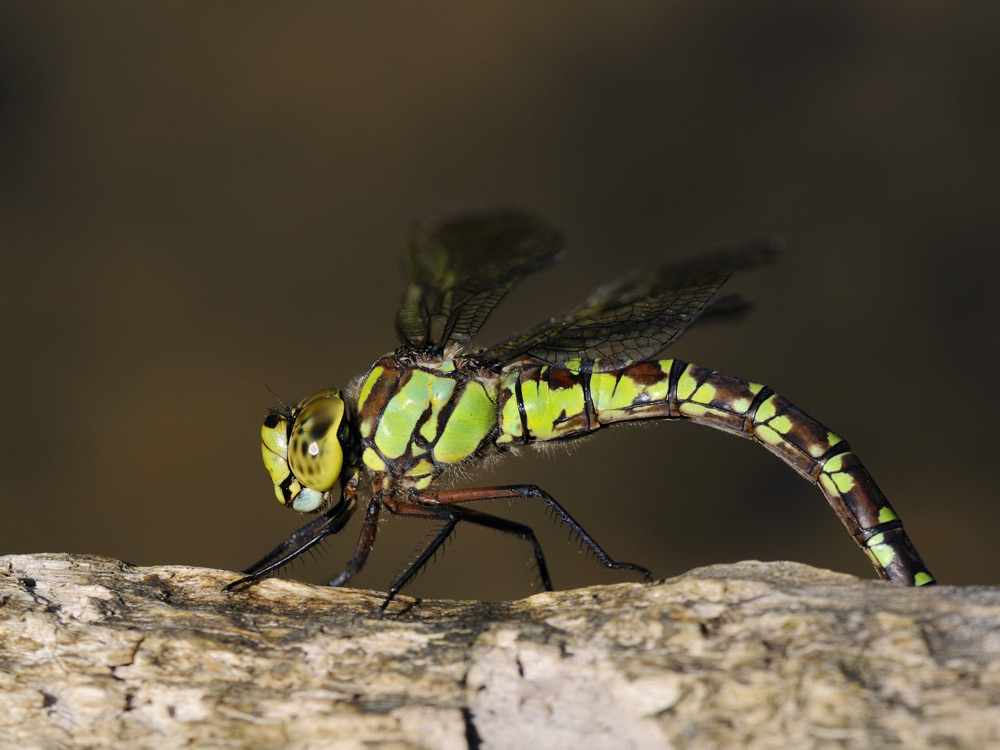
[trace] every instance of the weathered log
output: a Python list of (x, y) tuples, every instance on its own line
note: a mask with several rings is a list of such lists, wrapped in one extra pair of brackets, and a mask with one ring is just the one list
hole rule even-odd
[(21, 748), (492, 748), (626, 748), (987, 747), (1000, 745), (1000, 587), (909, 589), (786, 563), (747, 562), (703, 568), (660, 583), (616, 585), (540, 594), (515, 602), (420, 601), (402, 597), (380, 614), (380, 593), (273, 580), (229, 596), (220, 592), (233, 573), (183, 567), (133, 567), (111, 559), (66, 555), (0, 556), (0, 746)]

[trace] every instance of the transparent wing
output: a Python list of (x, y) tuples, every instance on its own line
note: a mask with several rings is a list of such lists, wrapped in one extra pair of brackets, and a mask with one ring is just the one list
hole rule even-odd
[(605, 371), (617, 369), (635, 361), (648, 359), (669, 345), (703, 314), (711, 311), (715, 300), (719, 301), (720, 313), (726, 313), (731, 305), (736, 311), (741, 306), (730, 297), (715, 298), (717, 291), (733, 272), (768, 262), (776, 256), (782, 244), (778, 237), (741, 246), (721, 249), (688, 261), (666, 265), (657, 270), (635, 272), (596, 290), (580, 308), (552, 319), (477, 355), (482, 361), (506, 363), (525, 356), (553, 365), (579, 359), (582, 370)]
[(513, 210), (500, 210), (475, 214), (462, 214), (424, 219), (415, 224), (408, 235), (404, 256), (408, 285), (396, 319), (397, 332), (405, 343), (419, 347), (441, 347), (452, 341), (464, 342), (475, 335), (490, 313), (519, 278), (551, 264), (563, 247), (563, 238), (559, 233), (530, 214)]

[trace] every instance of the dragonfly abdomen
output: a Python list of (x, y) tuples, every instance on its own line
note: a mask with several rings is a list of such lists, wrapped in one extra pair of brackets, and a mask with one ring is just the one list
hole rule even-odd
[(583, 372), (555, 366), (518, 367), (502, 376), (499, 396), (500, 410), (500, 434), (495, 442), (499, 445), (532, 443), (573, 438), (597, 429), (603, 424), (638, 420), (680, 418), (672, 399), (671, 370), (674, 360), (640, 362), (612, 372)]
[(499, 446), (573, 438), (608, 424), (653, 419), (688, 419), (759, 442), (811, 482), (818, 485), (833, 509), (882, 578), (920, 585), (934, 582), (904, 531), (899, 518), (847, 442), (768, 387), (677, 360), (642, 361), (611, 372), (584, 372), (549, 366), (519, 368), (502, 377)]

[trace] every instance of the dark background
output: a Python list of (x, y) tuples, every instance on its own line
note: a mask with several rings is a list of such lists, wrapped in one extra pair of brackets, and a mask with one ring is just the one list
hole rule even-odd
[[(757, 301), (755, 313), (740, 324), (696, 327), (669, 354), (770, 385), (851, 441), (900, 514), (932, 570), (946, 583), (998, 583), (1000, 566), (996, 480), (998, 260), (1000, 4), (804, 3), (364, 3), (4, 3), (0, 11), (0, 388), (4, 405), (0, 441), (0, 552), (81, 552), (134, 561), (239, 568), (257, 559), (304, 519), (278, 506), (259, 458), (259, 425), (276, 392), (288, 401), (347, 381), (396, 344), (391, 320), (402, 290), (398, 239), (412, 217), (443, 208), (511, 204), (532, 208), (567, 233), (571, 247), (559, 267), (521, 285), (483, 331), (488, 344), (581, 301), (591, 288), (629, 269), (725, 242), (780, 232), (788, 239), (782, 263), (735, 278), (728, 287)], [(699, 565), (744, 559), (792, 559), (870, 577), (872, 572), (817, 491), (759, 446), (688, 423), (607, 431), (568, 453), (526, 454), (468, 478), (470, 483), (536, 482), (560, 499), (611, 553), (669, 576)], [(481, 529), (463, 529), (445, 554), (407, 593), (492, 599), (530, 594), (532, 577), (525, 546)], [(620, 580), (578, 552), (539, 508), (498, 503), (493, 511), (537, 525), (559, 587)], [(383, 589), (432, 529), (415, 521), (388, 519), (359, 585)], [(286, 574), (319, 582), (339, 570), (354, 542), (354, 525), (317, 560)]]

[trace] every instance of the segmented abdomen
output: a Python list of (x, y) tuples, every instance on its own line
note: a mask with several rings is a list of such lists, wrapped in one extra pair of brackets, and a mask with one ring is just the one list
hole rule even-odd
[(502, 376), (500, 428), (497, 445), (516, 444), (571, 438), (595, 430), (604, 424), (647, 419), (688, 419), (754, 440), (782, 459), (820, 489), (857, 544), (862, 548), (881, 577), (913, 585), (923, 585), (935, 582), (905, 532), (899, 518), (847, 442), (764, 385), (751, 382), (676, 360), (640, 362), (613, 372), (590, 373), (546, 366), (519, 368)]

